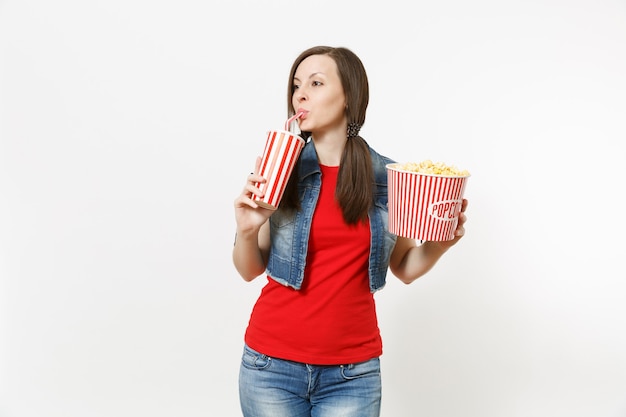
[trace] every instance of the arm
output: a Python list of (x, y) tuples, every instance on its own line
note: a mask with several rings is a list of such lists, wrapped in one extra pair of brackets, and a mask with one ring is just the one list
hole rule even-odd
[[(237, 228), (232, 256), (235, 267), (244, 280), (251, 281), (265, 271), (270, 247), (269, 218), (274, 211), (259, 207), (252, 198), (253, 195), (263, 196), (261, 192), (255, 185), (256, 182), (265, 182), (264, 178), (257, 174), (249, 174), (245, 187), (242, 192), (235, 200), (234, 205)], [(256, 171), (258, 172), (260, 158), (257, 158)]]
[(459, 217), (459, 221), (455, 233), (455, 238), (449, 241), (436, 242), (430, 241), (418, 246), (414, 240), (399, 236), (390, 258), (390, 269), (393, 274), (406, 284), (409, 284), (425, 274), (432, 268), (446, 251), (460, 240), (464, 234), (464, 224), (466, 220), (465, 212), (468, 202), (464, 199)]

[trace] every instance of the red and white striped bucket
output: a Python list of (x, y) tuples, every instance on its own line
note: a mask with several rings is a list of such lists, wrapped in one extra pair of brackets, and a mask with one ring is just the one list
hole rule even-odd
[(389, 231), (399, 236), (424, 241), (447, 241), (453, 239), (457, 224), (468, 176), (445, 176), (407, 171), (397, 168), (398, 164), (390, 164), (386, 165), (388, 177), (388, 195)]
[(302, 138), (288, 131), (273, 130), (268, 132), (267, 140), (262, 157), (260, 169), (260, 175), (266, 179), (266, 183), (257, 183), (256, 186), (266, 193), (263, 198), (254, 197), (254, 200), (261, 206), (273, 210), (277, 209), (284, 192), (286, 185), (298, 158), (304, 146), (305, 142)]

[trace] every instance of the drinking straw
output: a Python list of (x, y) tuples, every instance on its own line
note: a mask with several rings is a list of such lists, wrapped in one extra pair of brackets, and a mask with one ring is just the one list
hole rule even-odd
[[(306, 113), (302, 111), (300, 111), (288, 119), (285, 123), (285, 131), (290, 131), (290, 129), (289, 129), (292, 122), (300, 117)], [(292, 131), (291, 131), (291, 133), (296, 133)]]

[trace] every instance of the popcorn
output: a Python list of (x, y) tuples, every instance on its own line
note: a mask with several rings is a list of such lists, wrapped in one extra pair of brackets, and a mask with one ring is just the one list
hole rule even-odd
[(467, 170), (459, 170), (452, 166), (427, 160), (420, 163), (395, 163), (387, 164), (388, 192), (388, 226), (390, 233), (411, 239), (417, 239), (421, 241), (446, 241), (454, 239), (460, 213), (462, 208), (465, 189), (470, 175)]
[(394, 164), (394, 168), (404, 171), (435, 175), (457, 177), (466, 177), (470, 175), (469, 170), (460, 170), (452, 165), (447, 165), (442, 162), (438, 162), (434, 163), (430, 160), (425, 160), (418, 163), (412, 162), (401, 164)]

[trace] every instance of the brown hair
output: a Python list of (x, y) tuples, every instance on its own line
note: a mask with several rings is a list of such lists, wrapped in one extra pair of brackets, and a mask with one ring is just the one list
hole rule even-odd
[[(374, 174), (368, 145), (360, 135), (351, 135), (346, 144), (341, 159), (337, 186), (335, 196), (342, 210), (344, 220), (349, 224), (354, 224), (367, 219), (368, 213), (373, 203), (374, 189)], [(292, 98), (294, 90), (294, 76), (298, 67), (303, 60), (312, 55), (327, 55), (335, 61), (343, 88), (347, 103), (346, 112), (348, 125), (355, 123), (360, 126), (364, 125), (366, 112), (369, 100), (369, 84), (365, 69), (360, 59), (349, 49), (342, 47), (316, 46), (306, 50), (297, 57), (292, 66), (289, 77), (287, 98), (288, 108), (288, 118), (296, 114), (292, 102)], [(300, 208), (297, 186), (298, 180), (298, 170), (297, 166), (287, 185), (281, 207), (296, 209)], [(306, 139), (310, 136), (310, 132), (302, 132), (302, 136)]]

